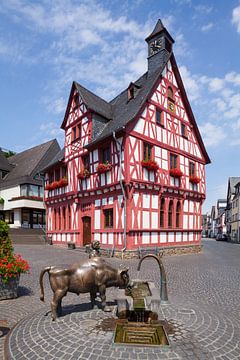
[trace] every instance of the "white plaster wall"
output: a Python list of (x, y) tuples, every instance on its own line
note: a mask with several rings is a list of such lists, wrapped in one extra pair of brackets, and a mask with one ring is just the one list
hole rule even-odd
[(95, 210), (94, 223), (95, 230), (96, 229), (100, 229), (100, 221), (101, 211), (99, 210)]

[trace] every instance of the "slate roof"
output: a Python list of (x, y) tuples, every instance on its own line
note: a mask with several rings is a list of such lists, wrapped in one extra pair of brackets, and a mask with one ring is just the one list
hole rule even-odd
[(0, 152), (0, 170), (9, 171), (13, 168), (12, 167), (9, 163), (8, 159), (6, 158), (2, 152)]
[[(153, 72), (149, 74), (148, 72), (145, 73), (137, 80), (134, 83), (137, 87), (134, 98), (128, 101), (128, 88), (126, 89), (116, 97), (110, 101), (113, 117), (111, 121), (109, 121), (98, 136), (97, 138), (93, 138), (92, 141), (85, 147), (89, 147), (112, 134), (113, 131), (117, 132), (119, 130), (125, 127), (131, 119), (132, 119), (136, 116), (144, 104), (155, 83), (161, 74), (166, 64), (164, 64)], [(169, 55), (169, 59), (171, 55)]]
[(152, 33), (144, 40), (148, 42), (151, 39), (162, 32), (165, 31), (172, 41), (174, 44), (174, 40), (171, 36), (167, 30), (164, 26), (161, 20), (159, 18), (158, 20), (153, 31), (152, 32)]
[(51, 167), (56, 165), (64, 160), (64, 148), (62, 148), (54, 157), (48, 164), (48, 165), (40, 170), (43, 172), (47, 170), (47, 169), (51, 168)]
[(239, 181), (240, 183), (240, 177), (229, 177), (229, 181), (230, 189), (232, 194), (235, 193), (235, 186), (236, 186)]
[(35, 180), (34, 177), (43, 168), (47, 166), (47, 165), (52, 159), (60, 149), (60, 148), (56, 139), (54, 139), (45, 143), (26, 150), (22, 152), (8, 158), (9, 163), (13, 166), (11, 171), (7, 175), (5, 178), (0, 180), (0, 184), (1, 188), (6, 188), (25, 183), (39, 184), (39, 180)]

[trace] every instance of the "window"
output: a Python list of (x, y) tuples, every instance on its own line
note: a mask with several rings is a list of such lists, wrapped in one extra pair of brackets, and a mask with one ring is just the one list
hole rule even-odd
[(177, 202), (176, 211), (176, 228), (179, 228), (180, 226), (180, 218), (181, 206), (180, 201)]
[(90, 162), (89, 155), (86, 155), (82, 157), (82, 162), (84, 169), (85, 169), (89, 170), (90, 166)]
[(71, 229), (71, 208), (69, 204), (68, 209), (68, 229), (72, 230)]
[(164, 126), (162, 116), (163, 118), (163, 114), (161, 110), (160, 109), (156, 109), (156, 124), (162, 126)]
[(55, 170), (55, 181), (61, 180), (60, 179), (60, 168), (59, 168)]
[(132, 86), (128, 88), (128, 100), (130, 100), (134, 98), (134, 87)]
[(165, 219), (165, 199), (163, 198), (161, 199), (160, 210), (160, 227), (164, 227)]
[(72, 141), (75, 141), (76, 139), (76, 127), (73, 127), (72, 130)]
[(79, 105), (79, 96), (80, 95), (76, 94), (74, 96), (74, 109), (76, 109)]
[(170, 200), (168, 210), (168, 227), (172, 228), (173, 220), (173, 202), (174, 201)]
[(178, 156), (175, 154), (170, 154), (170, 169), (176, 169), (178, 165)]
[(189, 176), (194, 176), (195, 174), (195, 164), (193, 162), (189, 162)]
[(113, 228), (113, 209), (107, 209), (103, 211), (104, 215), (104, 227), (107, 228)]
[(167, 91), (168, 97), (169, 99), (174, 100), (173, 95), (173, 91), (171, 87), (169, 85), (168, 89), (168, 93)]
[(64, 206), (62, 209), (62, 229), (65, 230), (66, 226), (66, 210)]
[(111, 163), (111, 152), (110, 147), (110, 146), (103, 149), (102, 150), (102, 161), (103, 163), (107, 163), (107, 162)]
[(147, 161), (152, 159), (152, 145), (148, 144), (149, 143), (144, 143), (144, 147), (143, 160)]
[(169, 86), (167, 91), (168, 101), (168, 108), (170, 111), (174, 111), (175, 110), (174, 101), (174, 96), (172, 88)]
[(186, 125), (182, 123), (181, 124), (181, 135), (186, 138), (187, 138), (187, 136)]

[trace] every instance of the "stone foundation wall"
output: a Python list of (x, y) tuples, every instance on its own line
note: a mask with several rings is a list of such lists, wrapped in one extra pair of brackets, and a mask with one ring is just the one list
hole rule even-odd
[(202, 250), (202, 245), (186, 245), (186, 246), (164, 247), (150, 248), (146, 248), (135, 250), (127, 250), (123, 251), (115, 250), (114, 251), (105, 249), (101, 249), (100, 251), (102, 256), (112, 256), (119, 258), (124, 258), (128, 259), (135, 258), (140, 258), (145, 255), (148, 254), (154, 254), (158, 255), (160, 253), (164, 254), (163, 255), (163, 256), (168, 255), (174, 255), (191, 254), (200, 253)]

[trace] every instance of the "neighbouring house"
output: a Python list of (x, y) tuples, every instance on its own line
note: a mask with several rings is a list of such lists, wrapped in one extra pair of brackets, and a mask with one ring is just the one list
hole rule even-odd
[(44, 188), (43, 183), (43, 177), (40, 173), (41, 169), (47, 166), (47, 165), (60, 150), (57, 140), (52, 140), (17, 154), (6, 159), (2, 152), (0, 152), (0, 218), (8, 223), (9, 223), (10, 227), (20, 228), (18, 227), (35, 228), (45, 225), (45, 209), (43, 201)]
[(210, 220), (210, 226), (209, 237), (212, 238), (216, 237), (217, 233), (216, 221), (217, 217), (217, 208), (215, 204), (214, 207), (213, 205), (211, 209)]
[(202, 217), (202, 236), (204, 237), (208, 237), (209, 233), (209, 229), (210, 217), (208, 214), (203, 214)]
[(235, 187), (235, 191), (231, 204), (231, 222), (230, 220), (231, 227), (231, 231), (230, 236), (232, 241), (239, 242), (240, 240), (240, 178), (239, 181), (235, 184), (234, 189)]
[(202, 204), (205, 198), (206, 185), (205, 178), (205, 165), (210, 162), (188, 99), (172, 49), (174, 40), (159, 19), (153, 31), (146, 39), (148, 50), (148, 70), (138, 80), (131, 82), (127, 88), (110, 101), (106, 101), (77, 83), (73, 82), (64, 118), (61, 127), (65, 132), (65, 143), (64, 148), (46, 169), (45, 180), (45, 202), (47, 210), (47, 232), (54, 244), (66, 244), (73, 241), (77, 246), (83, 246), (94, 240), (99, 240), (102, 247), (123, 251), (149, 247), (170, 247), (199, 245), (201, 240), (202, 226)]
[(226, 234), (225, 214), (227, 204), (227, 200), (225, 199), (218, 199), (217, 202), (217, 208), (216, 225), (215, 223), (216, 230), (216, 234)]
[(238, 197), (236, 193), (236, 187), (235, 187), (240, 181), (240, 177), (229, 177), (228, 181), (227, 196), (226, 216), (225, 220), (226, 226), (226, 231), (228, 236), (232, 238), (233, 241), (236, 237), (237, 231), (237, 219), (236, 221), (237, 215), (235, 215), (239, 212), (238, 207)]

